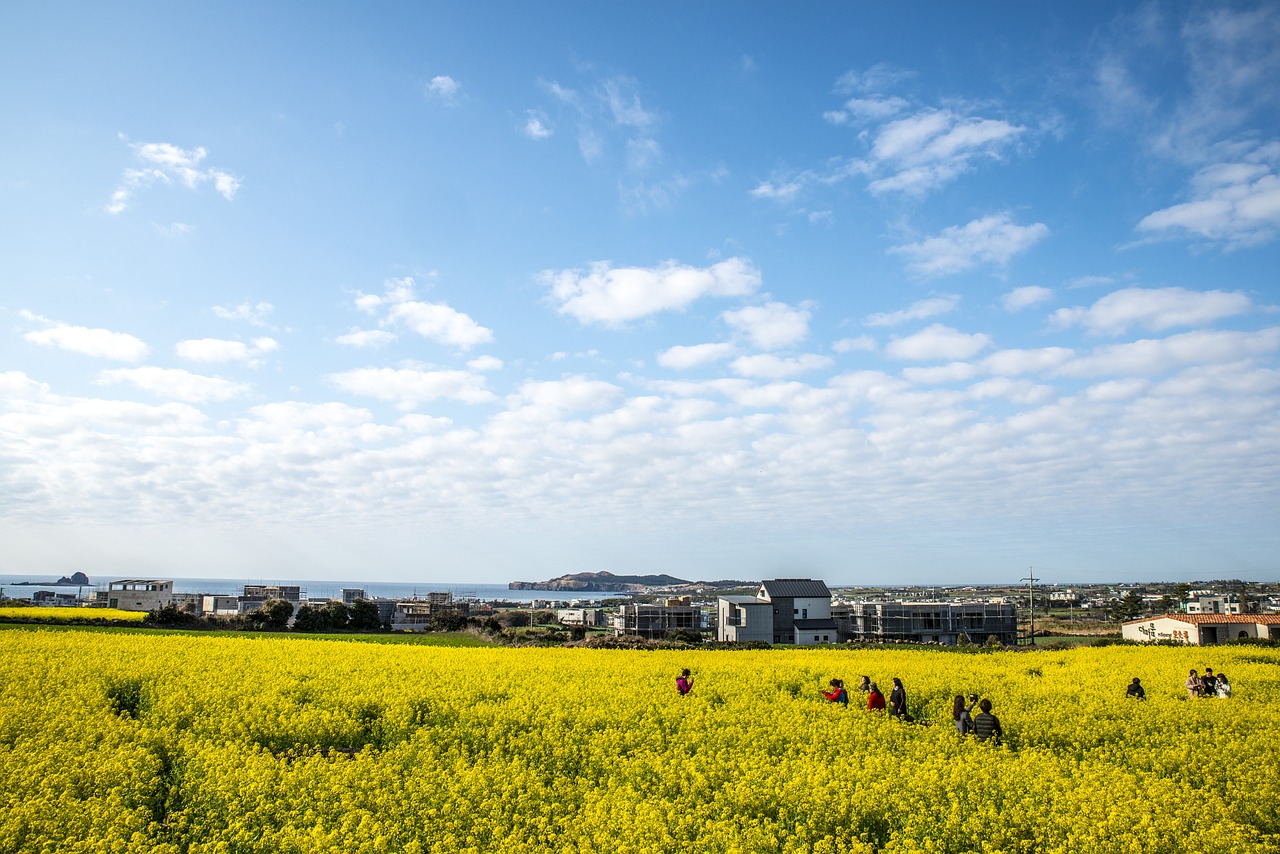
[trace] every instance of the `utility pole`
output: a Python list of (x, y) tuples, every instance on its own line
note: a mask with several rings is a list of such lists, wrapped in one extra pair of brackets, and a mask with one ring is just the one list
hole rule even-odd
[(1028, 581), (1029, 587), (1030, 623), (1030, 644), (1035, 646), (1034, 621), (1034, 576), (1033, 567), (1029, 567), (1029, 576), (1019, 579)]

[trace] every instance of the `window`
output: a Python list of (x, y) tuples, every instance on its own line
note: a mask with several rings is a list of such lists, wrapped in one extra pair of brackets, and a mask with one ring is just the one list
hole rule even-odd
[(813, 638), (814, 642), (818, 642), (819, 638), (819, 636), (818, 635), (814, 635)]
[(807, 608), (804, 608), (802, 614), (802, 618), (807, 619), (808, 617)]

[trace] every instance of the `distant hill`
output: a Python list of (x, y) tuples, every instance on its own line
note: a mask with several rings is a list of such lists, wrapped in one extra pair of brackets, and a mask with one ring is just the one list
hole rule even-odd
[(747, 586), (754, 586), (754, 582), (738, 581), (693, 582), (664, 574), (640, 575), (615, 575), (606, 571), (567, 574), (547, 581), (534, 582), (514, 581), (509, 583), (508, 588), (514, 590), (539, 590), (581, 592), (624, 592), (641, 593), (656, 589), (689, 590), (696, 588), (735, 588)]
[(56, 582), (38, 582), (26, 581), (16, 582), (11, 586), (84, 586), (90, 583), (89, 578), (82, 572), (77, 571), (69, 577), (63, 576)]

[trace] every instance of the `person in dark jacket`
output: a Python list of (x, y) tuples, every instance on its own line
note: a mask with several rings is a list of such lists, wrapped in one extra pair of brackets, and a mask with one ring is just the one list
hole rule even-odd
[(1003, 733), (1000, 721), (991, 712), (992, 705), (990, 699), (982, 699), (979, 705), (980, 713), (973, 718), (973, 732), (977, 740), (982, 741), (991, 740), (998, 744)]
[(906, 718), (906, 693), (900, 678), (894, 677), (892, 680), (894, 686), (889, 697), (889, 710), (892, 715), (899, 718)]
[(1140, 683), (1140, 677), (1134, 677), (1132, 681), (1126, 690), (1126, 696), (1141, 700), (1145, 700), (1145, 690)]
[(953, 709), (953, 718), (958, 734), (962, 736), (969, 734), (972, 730), (973, 726), (972, 712), (978, 701), (978, 696), (970, 693), (967, 707), (963, 696), (958, 695), (954, 698)]

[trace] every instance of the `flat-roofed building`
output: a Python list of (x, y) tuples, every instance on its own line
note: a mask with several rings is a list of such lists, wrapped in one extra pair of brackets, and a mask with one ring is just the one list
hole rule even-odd
[(847, 604), (836, 609), (834, 616), (841, 629), (841, 635), (848, 640), (876, 642), (900, 642), (957, 644), (962, 636), (975, 643), (982, 643), (994, 635), (1003, 645), (1015, 645), (1017, 640), (1016, 608), (1011, 604), (986, 601), (960, 603), (938, 602), (864, 602)]
[(107, 607), (129, 611), (150, 611), (159, 609), (174, 602), (173, 581), (153, 579), (123, 579), (109, 582), (107, 594)]
[(702, 631), (702, 614), (700, 608), (691, 604), (687, 596), (681, 600), (670, 600), (665, 604), (623, 604), (610, 619), (610, 626), (616, 635), (636, 635), (650, 639), (662, 639), (670, 630), (685, 629), (698, 632)]

